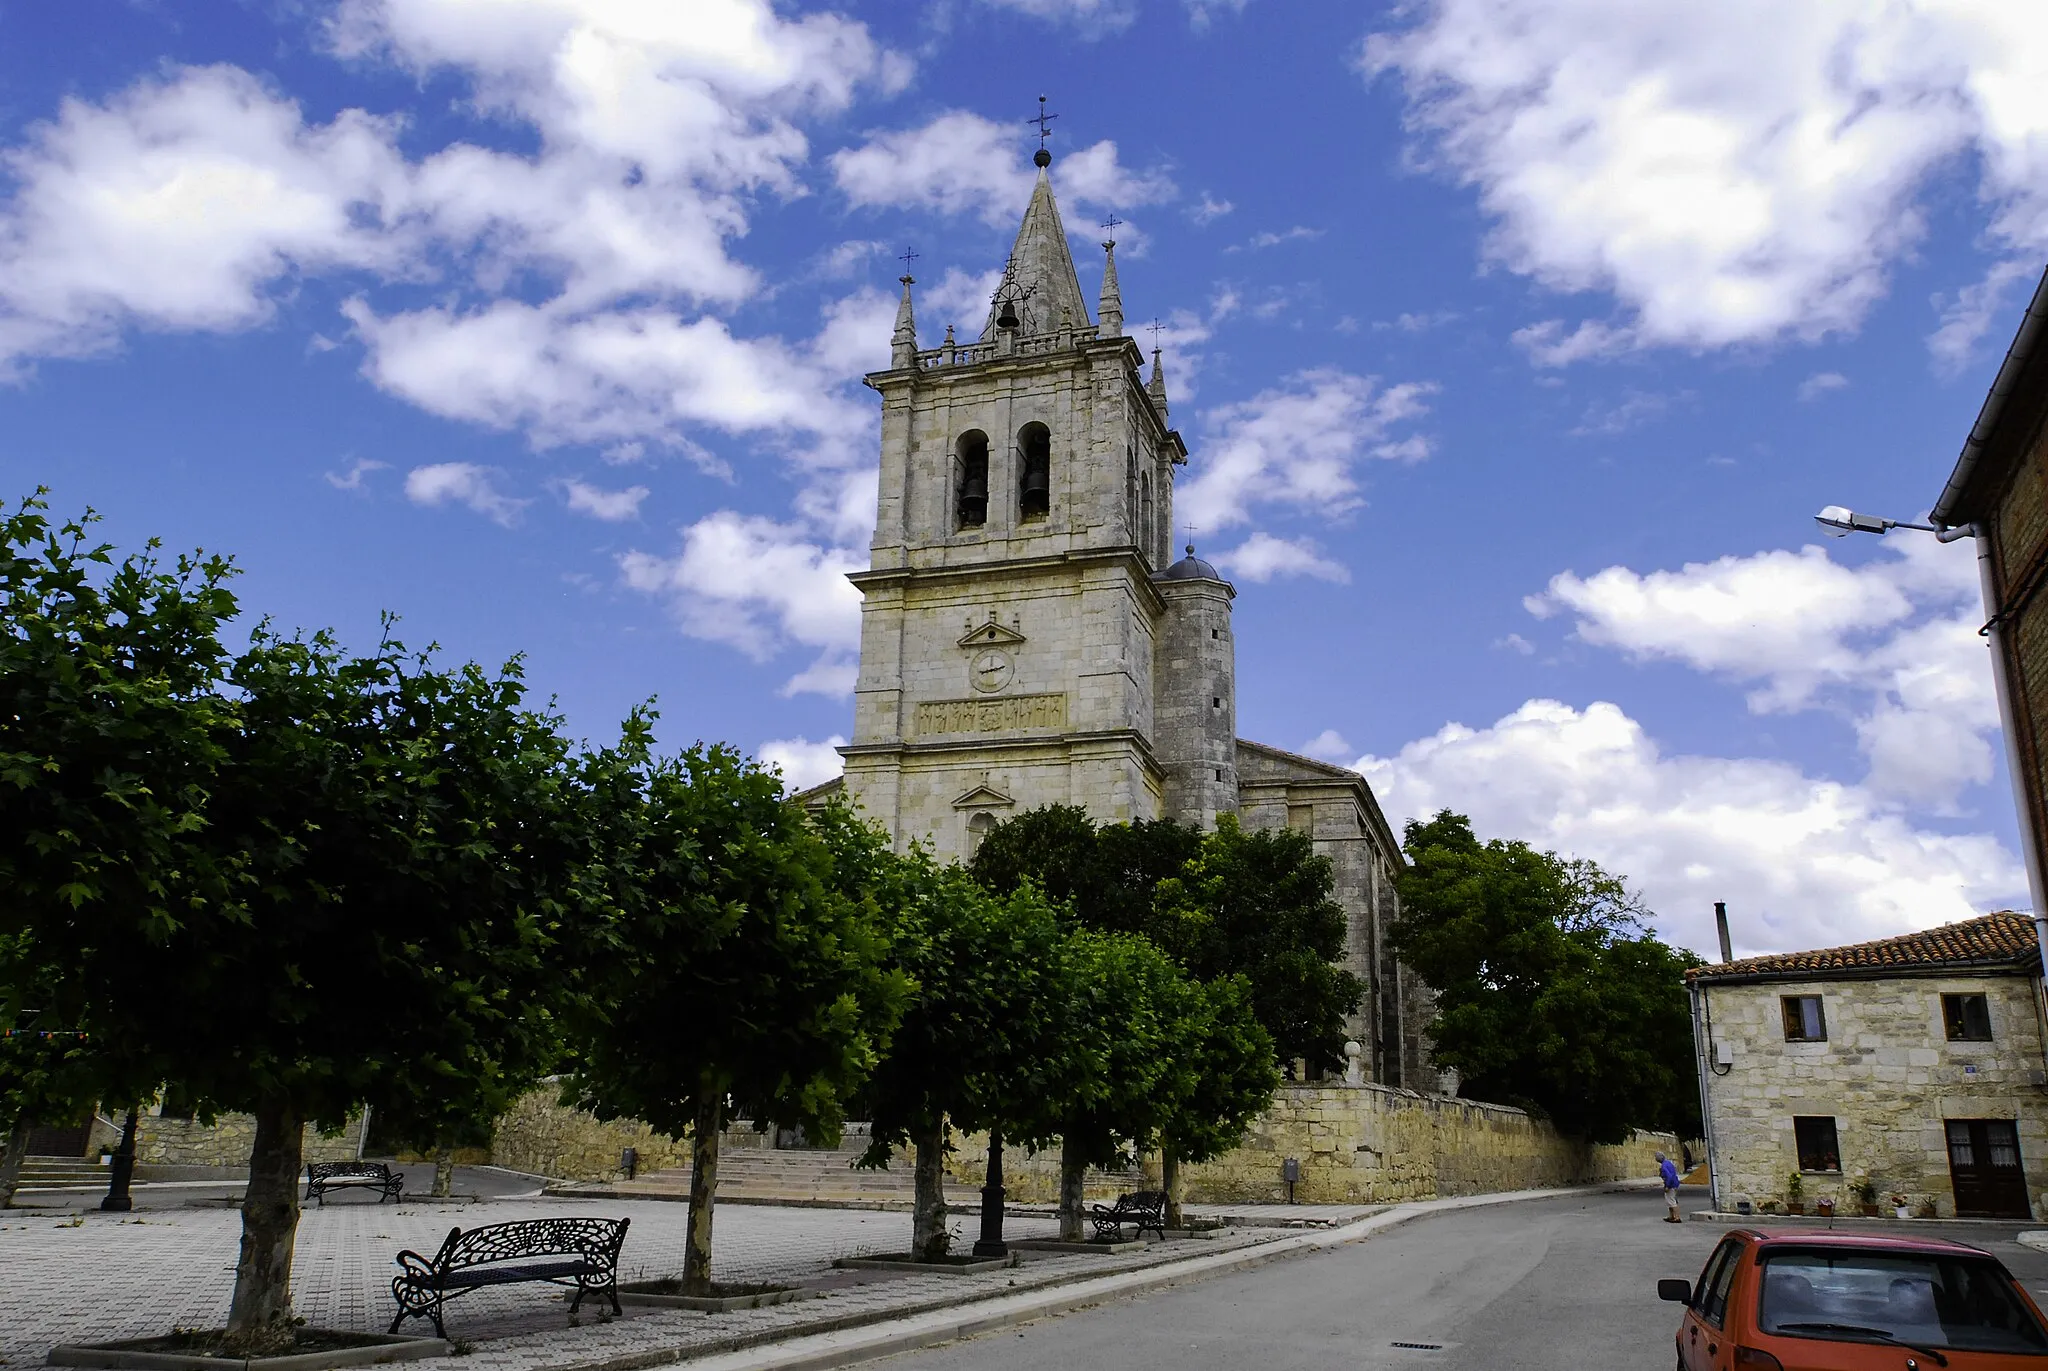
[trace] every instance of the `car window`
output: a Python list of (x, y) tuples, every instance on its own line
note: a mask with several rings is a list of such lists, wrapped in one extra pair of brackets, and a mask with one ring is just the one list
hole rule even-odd
[(1694, 1303), (1702, 1318), (1717, 1328), (1723, 1325), (1732, 1279), (1738, 1266), (1742, 1245), (1739, 1239), (1729, 1238), (1721, 1244), (1703, 1272)]
[(2004, 1269), (1991, 1258), (1833, 1250), (1791, 1250), (1769, 1254), (1764, 1264), (1757, 1322), (1764, 1333), (1840, 1340), (1901, 1343), (1926, 1348), (2048, 1355), (2048, 1332), (2025, 1306)]

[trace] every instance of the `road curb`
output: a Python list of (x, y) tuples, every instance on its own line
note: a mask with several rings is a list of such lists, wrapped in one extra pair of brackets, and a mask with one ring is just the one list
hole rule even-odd
[(558, 1363), (536, 1371), (643, 1371), (652, 1367), (684, 1363), (693, 1371), (821, 1371), (885, 1357), (1160, 1289), (1177, 1283), (1243, 1270), (1282, 1258), (1345, 1245), (1419, 1218), (1468, 1208), (1648, 1188), (1655, 1182), (1611, 1182), (1586, 1186), (1500, 1193), (1404, 1203), (1338, 1228), (1308, 1230), (1236, 1251), (1201, 1254), (1143, 1269), (1100, 1276), (1077, 1276), (1073, 1281), (1018, 1294), (973, 1298), (906, 1316), (878, 1310), (833, 1328), (780, 1337), (766, 1329), (737, 1346), (675, 1350), (649, 1349), (616, 1357)]

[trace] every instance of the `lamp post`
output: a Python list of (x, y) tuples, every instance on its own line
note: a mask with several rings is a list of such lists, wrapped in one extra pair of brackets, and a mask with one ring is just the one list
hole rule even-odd
[(1841, 506), (1827, 506), (1814, 517), (1830, 537), (1843, 537), (1860, 532), (1882, 535), (1895, 527), (1931, 532), (1944, 544), (1968, 537), (1976, 538), (1981, 593), (1987, 621), (1981, 632), (1988, 640), (1993, 667), (1994, 689), (2019, 825), (2022, 854), (2032, 905), (2037, 947), (2042, 959), (2044, 993), (2048, 991), (2048, 899), (2043, 898), (2048, 885), (2036, 836), (2036, 806), (2024, 773), (2009, 686), (2004, 645), (2004, 621), (1988, 532), (1980, 523), (1942, 527), (1859, 514)]

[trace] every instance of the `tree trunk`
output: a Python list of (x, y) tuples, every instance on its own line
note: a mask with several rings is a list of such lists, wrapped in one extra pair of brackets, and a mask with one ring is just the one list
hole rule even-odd
[(303, 1122), (294, 1106), (282, 1101), (265, 1101), (258, 1109), (248, 1182), (242, 1207), (243, 1231), (228, 1326), (229, 1332), (247, 1336), (289, 1327), (292, 1310), (290, 1280), (296, 1226), (299, 1216), (299, 1180), (303, 1147)]
[(918, 1261), (933, 1261), (943, 1257), (948, 1250), (949, 1238), (945, 1222), (947, 1212), (944, 1194), (944, 1125), (940, 1124), (912, 1135), (915, 1151), (915, 1189), (912, 1252)]
[(711, 1293), (713, 1223), (719, 1144), (723, 1118), (723, 1097), (707, 1090), (699, 1101), (692, 1137), (692, 1168), (689, 1204), (689, 1222), (684, 1263), (684, 1294), (703, 1296)]
[(132, 1211), (133, 1203), (130, 1187), (133, 1175), (139, 1107), (131, 1105), (126, 1112), (121, 1138), (111, 1159), (109, 1189), (100, 1206), (103, 1211), (114, 1212)]
[(1075, 1143), (1063, 1140), (1061, 1154), (1061, 1178), (1059, 1202), (1059, 1237), (1066, 1241), (1083, 1241), (1083, 1206), (1086, 1163)]
[(1182, 1212), (1182, 1177), (1179, 1159), (1170, 1148), (1163, 1150), (1161, 1155), (1162, 1185), (1165, 1196), (1165, 1224), (1170, 1229), (1181, 1229), (1185, 1227)]
[(435, 1158), (435, 1171), (432, 1194), (436, 1197), (443, 1198), (450, 1196), (455, 1165), (454, 1150), (449, 1146), (442, 1146), (437, 1150)]
[(30, 1120), (25, 1115), (16, 1119), (6, 1139), (6, 1152), (0, 1159), (0, 1209), (10, 1208), (18, 1185), (21, 1166), (25, 1156), (32, 1127)]

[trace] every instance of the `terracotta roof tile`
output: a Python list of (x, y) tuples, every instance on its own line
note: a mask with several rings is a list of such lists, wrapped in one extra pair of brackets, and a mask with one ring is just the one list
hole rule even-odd
[(1763, 956), (1694, 968), (1687, 973), (1688, 979), (1709, 980), (1815, 974), (1823, 978), (1829, 973), (1938, 968), (1942, 966), (2029, 963), (2030, 970), (2038, 966), (2034, 925), (2031, 916), (2003, 911), (1902, 936), (1840, 947)]

